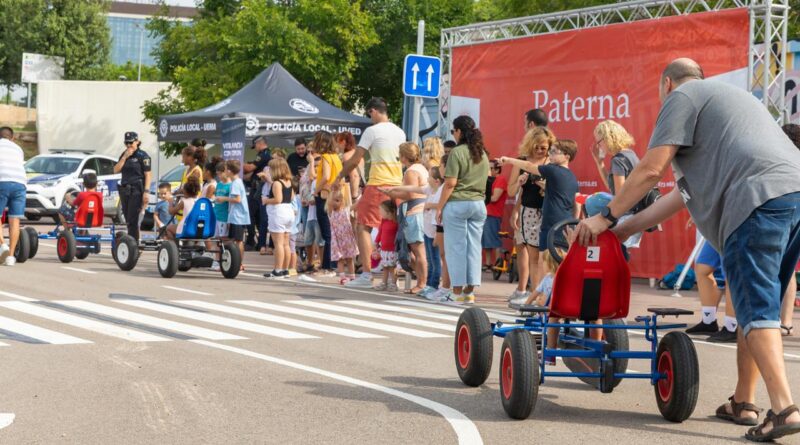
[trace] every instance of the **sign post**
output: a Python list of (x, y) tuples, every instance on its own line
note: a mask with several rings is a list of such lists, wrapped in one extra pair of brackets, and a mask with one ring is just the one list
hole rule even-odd
[[(415, 96), (414, 101), (412, 121), (412, 130), (411, 141), (415, 143), (419, 144), (419, 118), (422, 98), (416, 97)], [(418, 25), (417, 54), (422, 55), (424, 52), (424, 36), (425, 24), (424, 20), (419, 20)], [(413, 84), (416, 85), (418, 81), (419, 67), (417, 63), (411, 68), (412, 70)]]
[(238, 160), (243, 167), (244, 152), (246, 143), (246, 118), (240, 117), (236, 118), (223, 118), (221, 121), (221, 131), (222, 155), (225, 160)]

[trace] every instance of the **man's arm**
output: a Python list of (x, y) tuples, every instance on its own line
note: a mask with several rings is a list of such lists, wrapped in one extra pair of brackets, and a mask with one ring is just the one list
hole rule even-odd
[(365, 156), (367, 152), (367, 150), (361, 146), (357, 146), (353, 155), (346, 161), (343, 164), (342, 170), (339, 175), (338, 179), (344, 179), (350, 175), (350, 174), (358, 165)]

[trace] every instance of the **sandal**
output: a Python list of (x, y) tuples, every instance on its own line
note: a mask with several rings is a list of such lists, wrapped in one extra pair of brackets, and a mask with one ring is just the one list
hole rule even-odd
[(793, 336), (793, 326), (781, 325), (780, 326), (782, 336), (786, 337), (789, 336)]
[[(729, 399), (732, 414), (728, 413), (726, 409), (727, 403), (720, 406), (716, 411), (715, 416), (720, 419), (727, 420), (739, 425), (758, 425), (758, 416), (763, 410), (753, 404), (745, 402), (736, 402), (733, 395)], [(750, 411), (756, 413), (756, 418), (751, 418), (741, 415), (743, 411)]]
[[(800, 409), (795, 405), (791, 405), (776, 415), (772, 410), (768, 410), (764, 421), (756, 427), (749, 429), (745, 435), (745, 439), (758, 442), (766, 442), (792, 434), (800, 433), (800, 422), (787, 423), (786, 420), (792, 413), (796, 412), (800, 413)], [(764, 434), (763, 430), (769, 421), (772, 425), (772, 429)]]
[(423, 289), (423, 288), (417, 286), (403, 292), (406, 294), (415, 295)]

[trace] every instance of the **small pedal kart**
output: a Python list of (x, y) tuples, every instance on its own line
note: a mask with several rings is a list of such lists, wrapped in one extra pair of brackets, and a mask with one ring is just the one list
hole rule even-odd
[[(554, 280), (550, 307), (520, 306), (521, 316), (514, 324), (492, 323), (481, 308), (468, 308), (459, 318), (455, 331), (454, 358), (459, 377), (466, 385), (476, 387), (485, 382), (491, 369), (493, 357), (493, 337), (503, 338), (500, 354), (500, 396), (504, 410), (513, 419), (527, 419), (536, 405), (539, 386), (545, 383), (547, 378), (577, 378), (605, 393), (611, 393), (623, 379), (648, 379), (653, 386), (658, 409), (664, 418), (673, 422), (682, 422), (692, 414), (696, 406), (699, 389), (699, 367), (695, 348), (687, 334), (673, 330), (658, 338), (662, 330), (685, 328), (686, 324), (666, 324), (658, 319), (668, 316), (691, 315), (691, 311), (667, 308), (649, 308), (650, 315), (637, 316), (635, 325), (625, 324), (630, 298), (630, 273), (619, 242), (614, 234), (606, 232), (598, 236), (598, 246), (584, 247), (575, 242), (563, 260), (556, 249), (555, 235), (562, 232), (567, 225), (577, 224), (577, 220), (567, 220), (553, 227), (548, 236), (548, 248), (555, 259), (561, 263)], [(629, 350), (628, 331), (642, 331), (650, 347), (644, 350)], [(627, 366), (628, 360), (650, 360), (649, 373), (628, 373)], [(545, 366), (545, 361), (561, 357), (570, 372), (549, 371)], [(557, 335), (557, 347), (547, 347), (549, 335)]]
[(171, 278), (179, 271), (183, 272), (195, 268), (210, 268), (217, 254), (219, 254), (220, 271), (225, 278), (233, 279), (239, 274), (242, 263), (241, 253), (235, 243), (214, 237), (216, 222), (211, 201), (206, 198), (201, 198), (196, 201), (183, 224), (183, 229), (174, 240), (165, 239), (166, 225), (158, 232), (158, 236), (153, 238), (142, 238), (141, 242), (126, 234), (120, 237), (116, 245), (114, 258), (119, 268), (124, 271), (130, 271), (136, 267), (141, 251), (157, 251), (157, 265), (160, 275), (165, 278)]
[[(35, 257), (38, 251), (38, 246), (39, 234), (33, 227), (21, 227), (17, 244), (13, 253), (17, 263), (23, 263)], [(4, 209), (1, 216), (0, 214), (0, 230), (2, 230), (2, 226), (7, 224), (7, 213)]]

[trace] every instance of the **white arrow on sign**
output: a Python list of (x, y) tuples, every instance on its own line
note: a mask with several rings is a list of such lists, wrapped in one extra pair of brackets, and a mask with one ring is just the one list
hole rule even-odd
[(416, 62), (411, 70), (412, 70), (413, 75), (412, 80), (412, 86), (413, 84), (412, 90), (416, 90), (418, 73), (420, 71), (419, 66)]
[(434, 71), (433, 67), (434, 66), (430, 65), (429, 66), (426, 72), (427, 72), (428, 76), (427, 81), (427, 90), (429, 93), (432, 89), (432, 78)]

